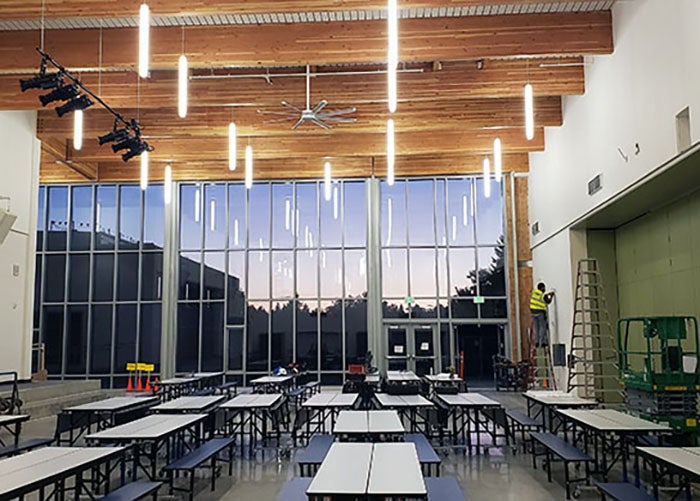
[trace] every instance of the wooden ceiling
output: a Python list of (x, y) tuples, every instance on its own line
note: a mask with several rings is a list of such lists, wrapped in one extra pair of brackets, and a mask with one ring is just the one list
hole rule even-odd
[[(172, 162), (175, 179), (238, 179), (242, 173), (227, 171), (227, 124), (233, 117), (239, 129), (240, 158), (245, 144), (253, 145), (256, 178), (315, 178), (321, 176), (324, 160), (331, 158), (335, 176), (361, 177), (385, 174), (386, 75), (380, 72), (386, 59), (386, 23), (382, 18), (385, 1), (333, 0), (255, 0), (232, 2), (217, 0), (148, 0), (153, 16), (150, 79), (139, 80), (135, 72), (139, 38), (134, 23), (141, 0), (45, 0), (45, 24), (56, 28), (45, 31), (45, 49), (113, 107), (127, 117), (139, 117), (149, 142), (157, 149), (151, 154), (153, 178), (158, 178), (165, 162)], [(613, 52), (610, 0), (577, 1), (449, 0), (399, 0), (400, 62), (405, 71), (398, 76), (399, 105), (396, 114), (397, 176), (478, 172), (484, 155), (489, 155), (495, 136), (503, 140), (505, 170), (527, 171), (527, 152), (545, 149), (543, 128), (562, 125), (561, 96), (584, 93), (584, 56)], [(81, 151), (72, 150), (72, 117), (58, 118), (52, 109), (40, 109), (38, 116), (38, 135), (43, 143), (42, 182), (136, 180), (139, 174), (139, 161), (124, 163), (107, 145), (99, 147), (96, 138), (112, 129), (109, 114), (95, 106), (85, 112), (85, 143)], [(39, 109), (37, 91), (20, 92), (18, 80), (37, 71), (40, 60), (34, 49), (40, 42), (41, 0), (4, 0), (0, 6), (0, 109)], [(290, 123), (269, 123), (257, 110), (280, 111), (282, 99), (303, 108), (305, 97), (304, 77), (275, 75), (303, 72), (306, 64), (318, 75), (311, 80), (311, 101), (329, 100), (328, 109), (356, 107), (356, 123), (336, 125), (330, 132), (308, 124), (293, 132)], [(177, 118), (177, 62), (184, 42), (190, 65), (189, 112), (186, 119)], [(525, 140), (522, 94), (525, 82), (530, 81), (535, 90), (536, 134), (532, 141)], [(270, 20), (262, 24), (246, 24), (244, 15)], [(282, 15), (300, 17), (308, 22), (279, 22)]]

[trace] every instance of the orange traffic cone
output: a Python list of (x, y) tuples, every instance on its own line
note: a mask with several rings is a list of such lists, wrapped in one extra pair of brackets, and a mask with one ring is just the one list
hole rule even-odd
[(149, 393), (153, 390), (152, 389), (150, 381), (150, 373), (147, 377), (146, 384), (144, 390), (145, 392)]
[(137, 376), (137, 387), (136, 391), (138, 392), (142, 392), (143, 390), (142, 384), (141, 382), (141, 378)]
[(154, 393), (159, 391), (159, 377), (157, 376), (154, 377), (154, 382), (152, 387)]
[(133, 387), (132, 380), (131, 376), (129, 376), (126, 390), (128, 392), (133, 392)]

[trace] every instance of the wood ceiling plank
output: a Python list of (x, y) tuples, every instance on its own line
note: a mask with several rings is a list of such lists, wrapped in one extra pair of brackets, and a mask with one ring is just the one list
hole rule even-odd
[(86, 180), (93, 181), (97, 179), (98, 168), (96, 163), (87, 162), (83, 160), (78, 160), (74, 159), (71, 149), (65, 140), (56, 138), (49, 138), (42, 141), (42, 158), (48, 158), (50, 162), (61, 165)]
[[(534, 14), (449, 18), (405, 19), (400, 22), (400, 62), (414, 62), (527, 56), (612, 54), (613, 46), (611, 13), (607, 11), (594, 12)], [(266, 25), (188, 27), (186, 34), (186, 50), (192, 68), (343, 64), (348, 63), (379, 63), (386, 60), (386, 21), (357, 21)], [(97, 68), (99, 60), (99, 29), (51, 30), (46, 38), (45, 49), (67, 68)], [(0, 31), (0, 72), (32, 72), (37, 67), (38, 59), (34, 49), (40, 39), (37, 31)], [(137, 61), (138, 29), (103, 29), (103, 50), (102, 67), (110, 69), (133, 69)], [(151, 64), (153, 68), (176, 69), (181, 49), (182, 30), (178, 27), (157, 27), (151, 29)]]

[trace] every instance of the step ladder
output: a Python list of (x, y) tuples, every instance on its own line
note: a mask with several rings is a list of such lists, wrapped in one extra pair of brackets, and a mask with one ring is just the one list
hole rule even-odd
[(580, 397), (594, 399), (600, 402), (620, 403), (623, 399), (619, 378), (616, 341), (613, 333), (597, 259), (581, 259), (578, 263), (570, 352), (568, 358), (568, 373), (567, 392), (576, 391)]
[(549, 344), (547, 346), (538, 348), (536, 345), (534, 337), (534, 329), (530, 325), (529, 332), (529, 357), (528, 368), (529, 372), (528, 383), (528, 389), (543, 390), (556, 390), (556, 377), (555, 379)]

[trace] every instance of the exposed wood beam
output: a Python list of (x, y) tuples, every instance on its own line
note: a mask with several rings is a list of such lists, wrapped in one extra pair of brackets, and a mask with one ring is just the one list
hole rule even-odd
[[(414, 19), (401, 20), (400, 62), (416, 62), (528, 56), (606, 54), (612, 53), (613, 47), (611, 14), (607, 11), (595, 12)], [(354, 63), (378, 63), (386, 60), (386, 21), (358, 21), (345, 23), (341, 22), (264, 25), (190, 27), (187, 31), (187, 51), (192, 68)], [(80, 30), (51, 30), (46, 38), (46, 50), (65, 66), (71, 68), (98, 68), (99, 29)], [(39, 33), (35, 31), (0, 32), (0, 72), (30, 72), (36, 70), (38, 59), (33, 47), (39, 43)], [(137, 28), (103, 30), (103, 52), (102, 67), (110, 69), (131, 69), (135, 67), (138, 41)], [(182, 30), (178, 27), (151, 28), (151, 60), (153, 68), (176, 69), (181, 49)]]
[(54, 138), (42, 141), (42, 157), (52, 162), (61, 164), (86, 180), (95, 181), (98, 176), (98, 169), (96, 164), (79, 160), (75, 160), (71, 152), (71, 148), (67, 141)]
[[(480, 71), (473, 62), (443, 62), (441, 71), (432, 71), (428, 67), (424, 73), (399, 73), (398, 78), (399, 110), (404, 103), (423, 101), (433, 102), (483, 98), (522, 97), (523, 86), (529, 79), (537, 96), (581, 95), (584, 91), (583, 59), (578, 58), (519, 60), (486, 60)], [(190, 107), (233, 105), (237, 107), (278, 107), (281, 100), (301, 104), (305, 101), (305, 86), (303, 78), (286, 77), (272, 80), (272, 86), (262, 79), (234, 79), (190, 80)], [(311, 92), (312, 100), (325, 98), (333, 105), (344, 105), (358, 106), (367, 103), (386, 103), (386, 75), (379, 74), (356, 76), (326, 76), (313, 79)], [(100, 96), (117, 109), (134, 107), (137, 101), (136, 73), (104, 73), (99, 86), (97, 74), (85, 74), (81, 80), (96, 93), (101, 88)], [(141, 86), (141, 108), (177, 107), (177, 81), (175, 71), (154, 72), (151, 78)], [(19, 76), (0, 76), (0, 109), (34, 109), (40, 106), (37, 91), (19, 92)]]

